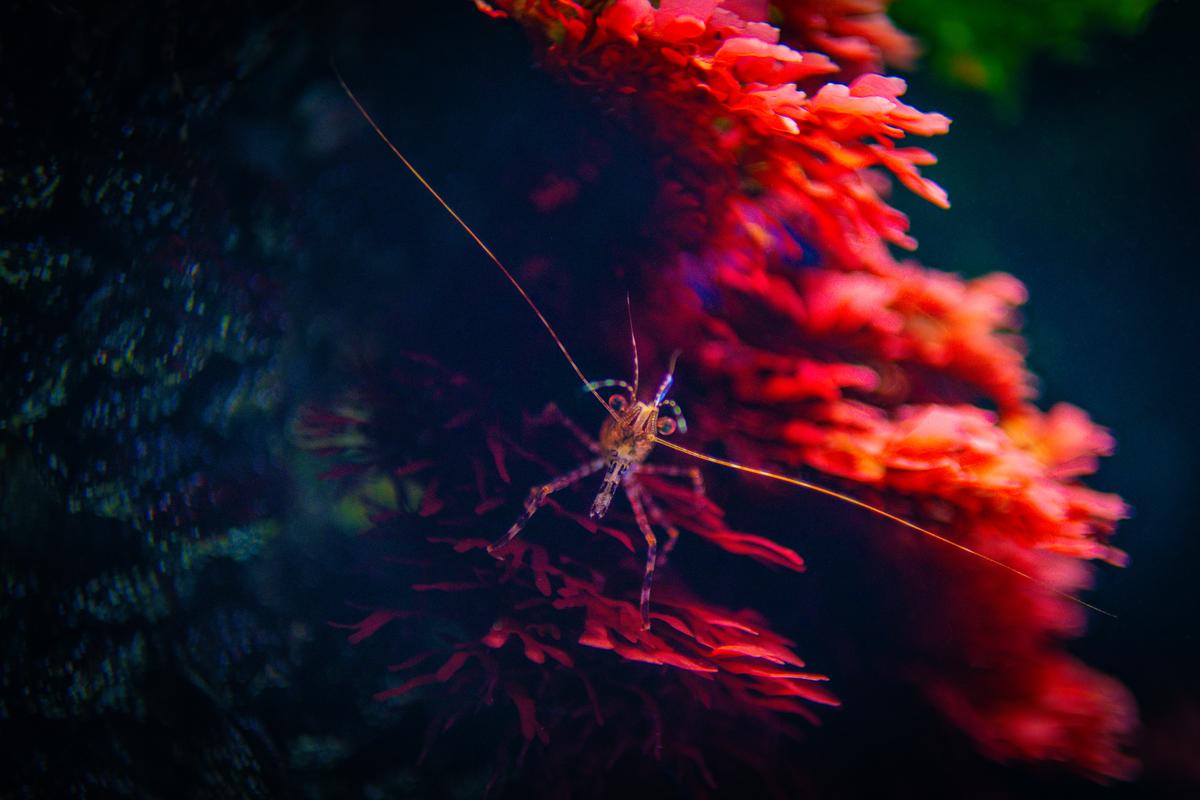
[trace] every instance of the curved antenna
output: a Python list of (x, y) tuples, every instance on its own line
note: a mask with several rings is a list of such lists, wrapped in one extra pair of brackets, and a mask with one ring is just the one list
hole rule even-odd
[(631, 400), (635, 400), (633, 388), (628, 382), (618, 379), (606, 379), (591, 382), (583, 387), (583, 391), (589, 392), (599, 388), (605, 388), (620, 387), (625, 389), (631, 395)]
[(638, 401), (637, 392), (639, 384), (639, 360), (637, 342), (632, 315), (631, 302), (629, 292), (626, 293), (627, 309), (627, 313), (629, 324), (633, 357), (633, 388), (631, 396), (631, 402), (635, 403)]
[[(590, 382), (570, 354), (564, 343), (537, 305), (513, 275), (493, 252), (472, 229), (441, 196), (391, 141), (346, 83), (335, 63), (331, 60), (330, 65), (341, 87), (361, 115), (385, 144), (424, 187), (467, 233), (498, 268), (519, 293), (533, 311), (552, 338), (583, 385), (590, 386)], [(617, 415), (592, 387), (589, 391), (614, 419), (618, 419)]]
[(775, 480), (815, 492), (855, 506), (904, 526), (933, 539), (988, 562), (1018, 576), (1041, 586), (1048, 591), (1104, 615), (1116, 619), (1115, 615), (1068, 593), (1059, 590), (1031, 575), (983, 553), (870, 504), (847, 495), (818, 485), (765, 470), (751, 467), (692, 450), (655, 435), (654, 441), (668, 448), (700, 460), (735, 470)]

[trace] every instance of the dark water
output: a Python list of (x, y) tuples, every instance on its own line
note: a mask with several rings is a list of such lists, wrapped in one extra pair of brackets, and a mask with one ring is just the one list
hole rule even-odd
[[(292, 429), (300, 406), (335, 402), (367, 366), (399, 350), (430, 353), (492, 388), (498, 413), (515, 415), (563, 393), (568, 377), (533, 319), (467, 240), (374, 140), (336, 88), (330, 56), (386, 128), (499, 253), (537, 254), (572, 271), (536, 277), (536, 292), (583, 363), (606, 363), (626, 286), (610, 265), (633, 251), (654, 191), (644, 153), (582, 98), (538, 72), (524, 35), (463, 5), (271, 4), (179, 5), (18, 5), (4, 14), (0, 138), (3, 244), (21, 273), (3, 286), (2, 498), (5, 644), (0, 727), (4, 796), (265, 797), (479, 796), (488, 729), (469, 734), (418, 766), (423, 717), (372, 702), (390, 658), (385, 648), (351, 647), (326, 623), (360, 617), (361, 579), (349, 566), (362, 556), (316, 459), (296, 451)], [(884, 665), (844, 666), (835, 677), (844, 705), (796, 752), (814, 796), (1169, 797), (1200, 790), (1178, 771), (1179, 752), (1200, 751), (1200, 644), (1195, 633), (1196, 469), (1194, 273), (1200, 164), (1194, 49), (1195, 12), (1184, 2), (1164, 2), (1141, 37), (1103, 42), (1089, 65), (1037, 64), (1020, 118), (999, 119), (988, 101), (912, 76), (912, 103), (953, 117), (952, 134), (932, 144), (943, 163), (930, 173), (952, 193), (951, 213), (896, 198), (912, 218), (925, 264), (971, 274), (1005, 269), (1030, 286), (1027, 327), (1046, 402), (1075, 401), (1116, 432), (1121, 446), (1094, 483), (1123, 495), (1137, 510), (1117, 539), (1134, 559), (1129, 570), (1104, 569), (1092, 600), (1120, 618), (1097, 621), (1070, 650), (1129, 685), (1142, 707), (1144, 777), (1115, 787), (984, 761)], [(895, 645), (876, 617), (870, 587), (838, 588), (861, 552), (814, 544), (827, 569), (806, 600), (829, 636), (805, 647), (816, 663), (837, 663), (838, 636), (865, 642), (854, 653), (867, 660)], [(531, 214), (526, 198), (538, 179), (599, 143), (607, 147), (601, 184), (567, 214)], [(747, 590), (769, 602), (790, 589), (781, 575)], [(706, 565), (714, 592), (739, 593), (718, 565)], [(536, 774), (518, 785), (536, 794)]]

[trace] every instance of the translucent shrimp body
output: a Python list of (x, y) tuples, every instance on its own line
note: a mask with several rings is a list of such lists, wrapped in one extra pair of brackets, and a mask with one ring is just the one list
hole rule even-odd
[(605, 420), (601, 429), (599, 443), (608, 460), (603, 483), (591, 506), (589, 514), (592, 519), (599, 519), (605, 515), (623, 477), (630, 468), (642, 465), (652, 451), (658, 430), (659, 407), (638, 401), (619, 412), (619, 419), (610, 418)]

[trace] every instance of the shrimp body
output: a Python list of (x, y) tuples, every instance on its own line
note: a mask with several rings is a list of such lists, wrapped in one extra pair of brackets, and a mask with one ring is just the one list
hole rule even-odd
[(603, 483), (591, 506), (589, 516), (594, 519), (602, 518), (606, 513), (617, 489), (627, 472), (642, 465), (652, 451), (658, 431), (659, 407), (638, 401), (618, 413), (619, 417), (606, 419), (601, 428), (599, 442), (602, 452), (607, 457), (607, 465)]
[[(672, 384), (675, 359), (673, 355), (670, 367), (653, 400), (648, 403), (637, 399), (636, 366), (634, 384), (618, 380), (590, 382), (583, 388), (592, 393), (598, 388), (619, 387), (624, 391), (612, 395), (605, 404), (611, 415), (603, 421), (598, 440), (593, 439), (552, 404), (544, 411), (543, 418), (564, 425), (593, 456), (572, 470), (530, 490), (522, 512), (506, 533), (487, 549), (494, 556), (502, 558), (505, 547), (522, 531), (531, 518), (554, 493), (572, 486), (598, 472), (604, 472), (602, 483), (588, 513), (593, 520), (605, 517), (619, 487), (624, 489), (637, 524), (646, 542), (647, 550), (639, 605), (644, 628), (650, 627), (649, 604), (651, 584), (656, 566), (663, 562), (679, 537), (679, 532), (637, 478), (641, 473), (690, 478), (698, 501), (704, 497), (704, 485), (698, 469), (645, 463), (656, 443), (678, 430), (687, 430), (679, 405), (666, 397)], [(654, 524), (667, 534), (667, 540), (660, 553)], [(660, 416), (663, 406), (671, 411), (673, 416)]]

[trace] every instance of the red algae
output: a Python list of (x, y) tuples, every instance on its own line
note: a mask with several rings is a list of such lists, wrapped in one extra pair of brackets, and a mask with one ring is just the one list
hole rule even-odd
[[(1112, 450), (1112, 437), (1073, 405), (1039, 411), (1017, 313), (1027, 294), (1019, 280), (1001, 273), (968, 280), (895, 257), (893, 248), (915, 249), (905, 216), (887, 202), (892, 180), (937, 206), (948, 207), (946, 192), (920, 173), (935, 157), (903, 139), (946, 133), (949, 119), (904, 104), (905, 81), (879, 73), (885, 66), (909, 64), (917, 49), (886, 20), (884, 1), (806, 0), (768, 4), (751, 0), (620, 0), (608, 4), (562, 0), (502, 0), (489, 6), (520, 21), (539, 48), (546, 70), (593, 94), (628, 125), (655, 157), (660, 188), (653, 225), (661, 252), (648, 253), (641, 268), (656, 309), (652, 339), (684, 348), (694, 364), (689, 379), (694, 434), (746, 463), (781, 470), (810, 469), (842, 482), (843, 487), (1067, 592), (1087, 588), (1092, 560), (1124, 565), (1127, 557), (1108, 541), (1127, 509), (1122, 500), (1081, 483)], [(993, 758), (1059, 762), (1098, 779), (1130, 777), (1135, 763), (1124, 752), (1137, 719), (1133, 701), (1121, 686), (1063, 653), (1062, 640), (1083, 633), (1082, 609), (1040, 587), (946, 552), (930, 553), (946, 602), (930, 603), (913, 623), (914, 672), (931, 699)]]
[[(535, 759), (541, 776), (566, 794), (577, 793), (581, 773), (596, 781), (616, 760), (637, 757), (630, 771), (663, 770), (701, 793), (727, 766), (710, 763), (731, 757), (753, 771), (768, 773), (771, 753), (794, 732), (790, 718), (816, 723), (813, 707), (837, 704), (824, 675), (808, 670), (792, 642), (772, 631), (761, 613), (723, 608), (697, 597), (670, 569), (652, 597), (650, 630), (644, 630), (636, 598), (642, 567), (626, 531), (632, 527), (628, 512), (599, 523), (569, 509), (575, 492), (537, 519), (538, 539), (555, 542), (552, 548), (523, 537), (512, 542), (504, 562), (487, 555), (487, 544), (509, 521), (507, 506), (494, 501), (512, 493), (513, 484), (550, 466), (527, 446), (534, 441), (568, 454), (581, 448), (565, 430), (536, 417), (515, 428), (488, 416), (486, 398), (465, 378), (423, 358), (404, 359), (388, 376), (333, 411), (308, 410), (297, 424), (298, 439), (305, 448), (351, 465), (335, 477), (344, 482), (386, 479), (407, 503), (375, 505), (364, 539), (372, 545), (363, 571), (388, 575), (386, 595), (358, 620), (341, 624), (353, 645), (383, 639), (403, 657), (390, 667), (398, 679), (375, 698), (394, 701), (419, 691), (439, 693), (429, 727), (430, 744), (467, 718), (495, 707), (507, 710), (514, 737), (523, 743), (516, 761)], [(646, 476), (644, 485), (660, 499), (667, 520), (733, 555), (745, 555), (771, 566), (799, 572), (805, 566), (796, 552), (767, 539), (729, 529), (719, 508), (659, 476)], [(500, 747), (493, 781), (512, 777), (512, 755)]]
[(774, 4), (778, 11), (782, 36), (785, 42), (799, 50), (814, 50), (826, 54), (843, 68), (842, 77), (868, 73), (881, 72), (885, 65), (908, 69), (912, 67), (920, 51), (916, 41), (897, 28), (885, 12), (891, 0), (793, 0)]

